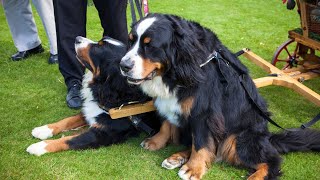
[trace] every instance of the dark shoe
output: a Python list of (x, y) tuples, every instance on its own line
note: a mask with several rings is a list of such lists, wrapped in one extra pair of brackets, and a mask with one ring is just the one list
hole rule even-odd
[(74, 84), (73, 86), (69, 88), (66, 98), (66, 102), (69, 108), (76, 109), (77, 109), (81, 108), (82, 102), (80, 95), (80, 93), (81, 85), (77, 84)]
[(19, 61), (28, 57), (31, 55), (38, 54), (44, 52), (44, 50), (41, 44), (40, 45), (32, 49), (25, 51), (18, 52), (10, 57), (13, 59), (11, 60), (15, 61)]
[(49, 56), (48, 62), (49, 64), (53, 64), (58, 63), (58, 54), (53, 55), (53, 54), (50, 53), (50, 58)]

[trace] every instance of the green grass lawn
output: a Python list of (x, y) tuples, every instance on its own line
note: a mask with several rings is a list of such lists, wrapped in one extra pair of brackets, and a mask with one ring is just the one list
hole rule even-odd
[[(41, 39), (46, 50), (43, 54), (34, 56), (25, 61), (17, 62), (12, 62), (9, 57), (16, 52), (4, 15), (2, 6), (0, 12), (0, 142), (0, 179), (178, 179), (177, 170), (166, 170), (161, 167), (161, 163), (164, 159), (184, 147), (170, 146), (156, 152), (149, 152), (142, 149), (139, 145), (146, 135), (131, 139), (123, 144), (94, 150), (76, 151), (71, 151), (49, 154), (39, 157), (29, 155), (25, 150), (30, 144), (40, 141), (31, 137), (31, 131), (34, 127), (53, 122), (78, 112), (67, 107), (65, 103), (66, 88), (57, 65), (48, 65), (47, 60), (49, 53), (48, 41), (38, 16), (36, 18)], [(260, 56), (269, 61), (278, 46), (287, 40), (287, 31), (294, 28), (299, 27), (299, 19), (296, 11), (290, 11), (278, 0), (259, 1), (251, 0), (199, 0), (195, 1), (175, 0), (149, 1), (151, 12), (158, 12), (176, 14), (199, 22), (203, 25), (208, 27), (218, 34), (222, 42), (234, 52), (247, 47)], [(299, 95), (288, 89), (277, 87), (267, 87), (259, 89), (264, 98), (268, 101), (274, 120), (284, 127), (296, 127), (314, 117), (320, 111), (318, 107)], [(283, 156), (282, 169), (284, 173), (281, 179), (320, 179), (320, 153), (309, 153), (291, 153)], [(247, 170), (221, 163), (213, 165), (203, 179), (243, 179), (247, 174)], [(88, 9), (88, 37), (97, 40), (101, 38), (102, 31), (95, 7), (91, 5)], [(249, 67), (251, 75), (255, 78), (267, 75), (264, 71), (244, 58), (240, 59)], [(308, 86), (320, 94), (320, 78), (304, 82)], [(313, 127), (320, 129), (320, 122)], [(270, 126), (271, 131), (279, 130)], [(60, 135), (53, 138), (62, 137)]]

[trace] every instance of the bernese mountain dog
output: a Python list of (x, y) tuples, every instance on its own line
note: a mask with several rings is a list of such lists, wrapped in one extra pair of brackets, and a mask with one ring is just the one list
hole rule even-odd
[[(188, 130), (180, 135), (190, 138), (191, 146), (187, 150), (176, 153), (163, 161), (162, 166), (168, 169), (181, 167), (178, 174), (181, 179), (201, 179), (213, 162), (222, 160), (234, 165), (246, 167), (255, 171), (247, 179), (276, 179), (280, 174), (281, 159), (279, 154), (294, 151), (305, 151), (309, 150), (320, 151), (320, 133), (315, 130), (285, 131), (278, 134), (268, 132), (268, 122), (266, 117), (270, 116), (265, 100), (260, 96), (246, 68), (233, 53), (229, 51), (212, 31), (195, 22), (189, 21), (175, 15), (159, 14), (150, 14), (132, 26), (132, 30), (129, 34), (130, 44), (129, 50), (120, 62), (121, 71), (129, 83), (137, 85), (147, 94), (154, 98), (154, 104), (157, 110), (170, 124)], [(164, 123), (159, 133), (153, 138), (147, 139), (141, 144), (147, 149), (156, 150), (163, 146), (166, 142), (168, 135), (163, 135), (175, 129)], [(252, 103), (248, 95), (252, 97), (257, 106)], [(247, 91), (243, 88), (241, 82), (247, 87)], [(215, 53), (215, 58), (209, 58)], [(167, 132), (161, 131), (165, 128)]]
[[(82, 37), (77, 37), (75, 43), (75, 48), (78, 59), (89, 71), (84, 75), (81, 93), (83, 101), (83, 105), (81, 113), (71, 117), (66, 118), (58, 122), (34, 128), (32, 131), (33, 136), (44, 141), (42, 141), (31, 145), (27, 148), (27, 152), (39, 156), (48, 153), (56, 152), (71, 149), (77, 150), (79, 149), (96, 148), (122, 142), (129, 137), (136, 135), (141, 131), (139, 124), (144, 123), (145, 127), (149, 127), (157, 131), (160, 126), (160, 119), (152, 112), (114, 120), (108, 115), (108, 109), (118, 107), (129, 102), (139, 101), (144, 102), (149, 99), (138, 87), (133, 87), (127, 83), (126, 78), (121, 75), (119, 65), (121, 58), (125, 55), (127, 48), (123, 43), (109, 37), (105, 37), (97, 43)], [(78, 134), (64, 137), (54, 140), (45, 140), (61, 132), (79, 127), (84, 125), (89, 125), (89, 127), (85, 132)]]

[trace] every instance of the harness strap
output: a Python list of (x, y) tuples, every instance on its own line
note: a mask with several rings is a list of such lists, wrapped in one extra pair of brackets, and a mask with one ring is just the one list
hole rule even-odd
[(154, 129), (150, 128), (147, 124), (142, 121), (142, 119), (136, 116), (130, 116), (128, 117), (130, 121), (131, 121), (135, 128), (140, 129), (147, 133), (150, 136), (154, 135), (155, 133)]
[(249, 92), (247, 87), (246, 86), (244, 82), (245, 82), (244, 79), (246, 75), (244, 74), (243, 74), (239, 76), (239, 79), (240, 83), (245, 91), (250, 100), (260, 112), (260, 114), (270, 122), (270, 123), (279, 128), (286, 131), (298, 131), (298, 129), (286, 129), (282, 127), (279, 125), (266, 114), (262, 109), (260, 105), (258, 105), (252, 96)]
[(135, 0), (135, 2), (137, 9), (140, 19), (143, 17), (142, 12), (141, 6), (141, 2), (139, 0)]
[[(137, 21), (137, 20), (135, 9), (135, 5), (136, 7), (136, 8), (138, 12), (138, 13), (140, 20), (143, 16), (141, 5), (142, 5), (140, 0), (129, 0), (131, 14), (132, 20), (132, 24), (136, 23)], [(145, 3), (147, 3), (146, 1)]]
[(137, 20), (135, 12), (134, 4), (133, 0), (129, 0), (130, 6), (131, 11), (132, 23), (133, 24), (137, 22)]
[(316, 123), (316, 122), (320, 120), (320, 112), (318, 115), (313, 118), (313, 119), (308, 122), (301, 125), (301, 129), (304, 129), (309, 127)]

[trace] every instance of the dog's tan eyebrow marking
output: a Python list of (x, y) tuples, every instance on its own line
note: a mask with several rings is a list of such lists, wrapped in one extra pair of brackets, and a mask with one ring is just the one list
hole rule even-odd
[(151, 39), (150, 37), (145, 37), (143, 41), (144, 44), (146, 44), (150, 43)]
[(104, 44), (104, 41), (100, 40), (99, 42), (98, 40), (98, 45), (100, 45), (100, 46)]
[(129, 39), (132, 40), (133, 40), (133, 34), (131, 32), (129, 35)]

